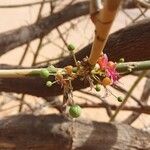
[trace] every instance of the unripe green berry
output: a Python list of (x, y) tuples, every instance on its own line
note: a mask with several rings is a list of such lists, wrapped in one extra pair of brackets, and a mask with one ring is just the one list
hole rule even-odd
[(73, 67), (72, 71), (74, 72), (72, 73), (77, 73), (78, 69), (77, 67)]
[(120, 96), (117, 98), (118, 102), (122, 102), (123, 100), (124, 99)]
[(75, 48), (75, 46), (71, 44), (67, 45), (67, 47), (69, 51), (73, 51)]
[(72, 105), (71, 107), (70, 105), (69, 113), (72, 118), (78, 118), (81, 114), (81, 107), (78, 105)]
[(119, 63), (121, 63), (125, 62), (124, 58), (120, 58)]
[(53, 83), (54, 82), (48, 81), (47, 80), (46, 85), (47, 87), (51, 87)]
[(41, 69), (40, 74), (41, 77), (44, 78), (48, 78), (50, 74), (48, 70), (45, 68), (43, 69)]
[(101, 90), (100, 84), (96, 84), (95, 90), (98, 92)]

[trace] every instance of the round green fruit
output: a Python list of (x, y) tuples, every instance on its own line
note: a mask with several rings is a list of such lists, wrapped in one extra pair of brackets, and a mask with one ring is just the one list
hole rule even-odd
[(96, 84), (95, 90), (98, 92), (101, 90), (100, 84)]
[(81, 114), (81, 107), (78, 105), (72, 105), (71, 107), (70, 105), (69, 113), (72, 118), (78, 118)]
[(72, 73), (77, 73), (78, 69), (77, 67), (73, 67), (72, 71), (74, 72)]
[(118, 102), (122, 102), (123, 100), (123, 98), (119, 96), (118, 99), (117, 97)]
[(47, 80), (46, 85), (47, 87), (51, 87), (53, 83), (54, 82), (48, 81)]
[(48, 78), (50, 74), (48, 70), (45, 68), (43, 69), (41, 69), (40, 74), (41, 77), (44, 78)]
[(69, 51), (73, 51), (75, 48), (75, 46), (71, 44), (70, 43), (67, 47)]

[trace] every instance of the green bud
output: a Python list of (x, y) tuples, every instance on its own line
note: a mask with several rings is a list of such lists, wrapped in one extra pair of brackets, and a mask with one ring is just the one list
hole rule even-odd
[(74, 72), (72, 73), (77, 73), (78, 69), (77, 67), (73, 67), (72, 71)]
[(44, 78), (48, 78), (50, 74), (48, 70), (45, 68), (43, 69), (41, 69), (40, 74), (41, 77)]
[(119, 63), (121, 63), (125, 62), (124, 58), (120, 58), (119, 61)]
[(52, 65), (51, 65), (47, 68), (48, 70), (48, 71), (52, 73), (55, 73), (59, 70), (56, 68)]
[(70, 116), (74, 118), (78, 118), (81, 114), (81, 107), (78, 105), (72, 105), (69, 110), (69, 112)]
[(118, 102), (122, 102), (123, 100), (124, 99), (120, 96), (117, 98)]
[(75, 46), (71, 44), (67, 45), (67, 47), (69, 51), (73, 51), (75, 48)]
[(51, 87), (53, 83), (54, 82), (48, 81), (47, 80), (46, 85), (47, 87)]
[(98, 92), (101, 90), (100, 84), (96, 84), (95, 90)]

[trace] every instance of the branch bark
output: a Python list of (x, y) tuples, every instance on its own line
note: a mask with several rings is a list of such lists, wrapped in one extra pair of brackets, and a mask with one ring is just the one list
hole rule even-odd
[(25, 150), (29, 149), (36, 150), (47, 150), (51, 149), (56, 150), (60, 149), (63, 150), (72, 150), (70, 149), (79, 150), (89, 150), (93, 149), (98, 150), (117, 150), (115, 149), (121, 150), (125, 149), (140, 150), (138, 149), (147, 150), (150, 148), (150, 134), (140, 130), (131, 127), (127, 125), (119, 124), (100, 123), (92, 121), (82, 120), (78, 120), (74, 122), (68, 120), (60, 116), (53, 115), (41, 116), (24, 115), (20, 116), (12, 116), (7, 118), (0, 121), (0, 149), (14, 150)]
[(72, 19), (74, 19), (77, 17), (79, 17), (88, 14), (89, 10), (89, 3), (87, 2), (80, 2), (65, 8), (59, 12), (47, 17), (43, 18), (38, 21), (38, 23), (35, 23), (28, 26), (24, 26), (17, 29), (6, 32), (0, 34), (0, 56), (11, 50), (15, 48), (31, 41), (37, 38), (40, 38), (47, 34), (55, 28), (60, 25)]
[[(150, 27), (149, 29), (150, 23), (150, 19), (148, 19), (138, 23), (120, 30), (110, 35), (110, 36), (106, 45), (104, 52), (107, 53), (109, 58), (113, 61), (117, 61), (121, 58), (123, 57), (127, 61), (137, 61), (150, 60), (150, 41), (149, 43), (150, 35)], [(44, 97), (49, 96), (55, 96), (61, 94), (62, 94), (62, 90), (59, 85), (55, 85), (50, 88), (45, 87), (45, 82), (41, 79), (34, 77), (36, 78), (16, 79), (8, 78), (4, 79), (0, 79), (0, 91), (11, 92), (24, 93), (32, 95)], [(76, 54), (78, 60), (82, 59), (90, 53), (91, 45), (89, 45), (82, 50), (77, 53)], [(68, 57), (61, 61), (54, 66), (58, 67), (63, 67), (69, 64), (74, 64), (72, 57)], [(77, 81), (73, 82), (74, 90), (78, 90), (86, 87), (90, 85), (89, 84), (81, 81), (79, 80), (75, 80)], [(53, 78), (49, 79), (53, 81)]]

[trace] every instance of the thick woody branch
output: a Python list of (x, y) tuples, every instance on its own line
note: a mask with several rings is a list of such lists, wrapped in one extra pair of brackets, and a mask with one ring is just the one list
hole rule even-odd
[[(125, 28), (119, 31), (118, 31), (110, 36), (106, 45), (105, 50), (104, 52), (108, 55), (110, 60), (114, 61), (118, 61), (119, 59), (123, 57), (127, 61), (137, 61), (150, 60), (150, 50), (149, 52), (150, 46), (150, 42), (148, 42), (150, 38), (150, 27), (149, 29), (150, 23), (150, 19), (147, 19), (131, 26)], [(59, 85), (55, 85), (50, 88), (45, 87), (45, 82), (43, 82), (43, 79), (41, 79), (34, 77), (33, 78), (29, 77), (25, 79), (19, 79), (21, 78), (16, 79), (8, 78), (4, 79), (0, 79), (0, 89), (1, 91), (10, 92), (25, 93), (37, 96), (45, 97), (48, 96), (54, 96), (58, 95), (62, 93), (62, 90)], [(89, 45), (82, 50), (77, 53), (76, 55), (78, 60), (82, 60), (82, 58), (88, 55), (89, 55), (91, 45)], [(78, 90), (86, 87), (90, 85), (89, 84), (81, 81), (79, 80), (75, 80), (77, 81), (73, 82), (74, 90)], [(68, 57), (54, 66), (59, 67), (63, 67), (68, 65), (69, 64), (74, 64), (72, 57)], [(49, 79), (53, 81), (53, 78)]]
[(25, 150), (29, 149), (36, 150), (46, 150), (50, 149), (55, 150), (61, 149), (62, 150), (69, 150), (73, 149), (75, 150), (79, 149), (82, 150), (89, 150), (93, 149), (98, 150), (114, 150), (119, 149), (117, 150), (130, 149), (137, 150), (141, 149), (145, 150), (150, 148), (150, 134), (131, 127), (127, 125), (120, 124), (116, 124), (102, 123), (92, 121), (78, 120), (75, 122), (69, 121), (60, 116), (53, 115), (41, 116), (23, 115), (21, 116), (15, 116), (9, 117), (0, 121), (0, 149), (15, 150), (13, 149), (20, 150)]

